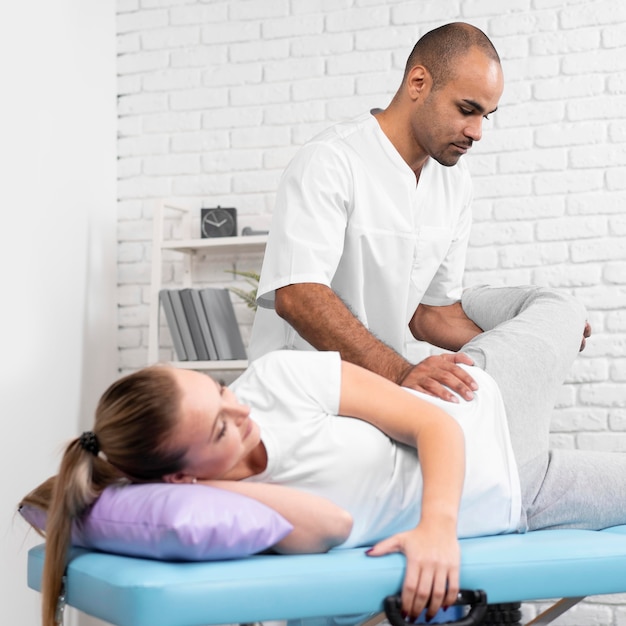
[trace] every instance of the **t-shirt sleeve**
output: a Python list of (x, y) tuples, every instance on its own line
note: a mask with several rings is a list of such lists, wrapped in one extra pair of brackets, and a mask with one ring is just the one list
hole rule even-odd
[(309, 282), (330, 286), (343, 252), (344, 236), (350, 209), (350, 190), (351, 180), (345, 160), (332, 145), (313, 143), (305, 146), (298, 152), (282, 176), (278, 190), (259, 284), (257, 300), (260, 307), (273, 308), (275, 290), (286, 285)]
[(337, 414), (339, 409), (341, 386), (341, 360), (338, 352), (320, 352), (283, 350), (271, 352), (253, 362), (251, 366), (230, 386), (240, 401), (264, 412), (279, 412), (289, 415), (291, 419), (305, 419), (309, 414), (319, 415), (320, 411), (329, 414)]

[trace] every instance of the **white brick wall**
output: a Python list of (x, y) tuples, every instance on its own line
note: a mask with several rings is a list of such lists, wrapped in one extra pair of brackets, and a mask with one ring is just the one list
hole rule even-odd
[[(141, 366), (146, 362), (151, 220), (153, 200), (168, 195), (196, 205), (237, 206), (240, 225), (267, 226), (279, 175), (299, 145), (333, 122), (388, 103), (398, 85), (406, 58), (418, 36), (438, 25), (461, 18), (486, 30), (502, 56), (506, 85), (499, 109), (485, 125), (484, 138), (467, 157), (475, 182), (475, 222), (468, 258), (467, 283), (517, 284), (530, 283), (566, 288), (586, 304), (595, 334), (573, 369), (554, 418), (554, 445), (591, 447), (603, 450), (626, 449), (626, 87), (626, 4), (620, 0), (334, 0), (233, 0), (207, 3), (199, 0), (118, 0), (119, 146), (119, 367), (124, 370)], [(579, 613), (590, 623), (626, 623), (626, 609), (592, 602)], [(222, 260), (206, 280), (227, 282), (228, 261)], [(247, 334), (252, 315), (241, 306), (238, 311)], [(174, 259), (165, 276), (180, 278), (180, 264)], [(239, 269), (253, 269), (260, 259), (240, 261)]]

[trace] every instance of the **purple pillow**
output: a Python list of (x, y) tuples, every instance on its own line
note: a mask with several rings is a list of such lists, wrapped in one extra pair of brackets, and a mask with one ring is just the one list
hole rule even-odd
[[(284, 518), (272, 509), (254, 499), (222, 489), (201, 485), (155, 483), (108, 487), (79, 522), (75, 522), (72, 531), (72, 545), (119, 554), (165, 560), (198, 561), (244, 557), (269, 548), (287, 535), (294, 528)], [(46, 513), (37, 507), (26, 505), (20, 508), (21, 515), (35, 527), (45, 531)]]

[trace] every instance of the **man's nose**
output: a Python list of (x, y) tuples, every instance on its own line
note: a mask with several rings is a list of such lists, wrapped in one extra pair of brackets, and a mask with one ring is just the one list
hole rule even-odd
[(473, 141), (479, 141), (482, 137), (482, 131), (483, 117), (477, 116), (470, 121), (466, 127), (465, 131), (465, 135)]

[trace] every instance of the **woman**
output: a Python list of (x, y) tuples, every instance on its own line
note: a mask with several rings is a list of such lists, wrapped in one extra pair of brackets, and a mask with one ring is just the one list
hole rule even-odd
[(462, 304), (465, 311), (484, 331), (463, 348), (478, 366), (471, 373), (480, 385), (472, 402), (447, 403), (400, 387), (352, 364), (342, 363), (336, 353), (275, 352), (255, 362), (229, 389), (200, 373), (163, 366), (150, 367), (117, 381), (105, 392), (97, 409), (94, 429), (68, 444), (51, 496), (43, 485), (24, 500), (48, 508), (46, 559), (43, 584), (44, 624), (51, 626), (73, 518), (81, 514), (106, 486), (123, 478), (133, 481), (202, 482), (252, 496), (277, 510), (293, 524), (294, 531), (274, 547), (280, 552), (317, 552), (337, 546), (374, 545), (367, 553), (374, 556), (400, 551), (406, 555), (407, 567), (402, 592), (402, 609), (412, 617), (428, 606), (428, 615), (454, 602), (459, 586), (459, 550), (457, 537), (551, 527), (599, 528), (626, 522), (626, 513), (612, 493), (626, 488), (626, 455), (548, 450), (549, 415), (559, 388), (579, 348), (581, 333), (587, 334), (583, 308), (570, 298), (539, 289), (480, 288), (465, 291)]

